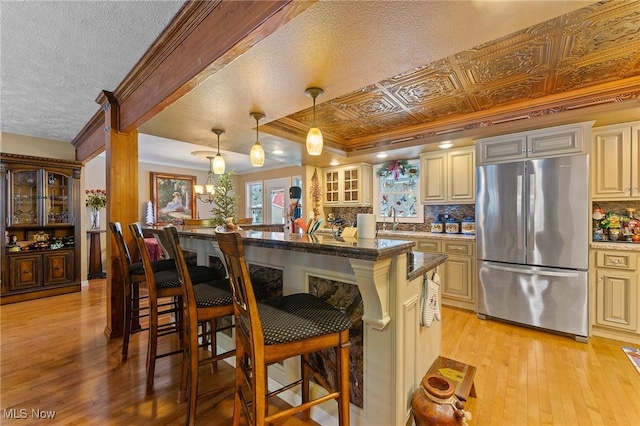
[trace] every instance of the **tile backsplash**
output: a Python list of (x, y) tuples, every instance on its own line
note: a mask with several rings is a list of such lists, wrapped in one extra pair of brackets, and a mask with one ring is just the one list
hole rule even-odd
[[(427, 205), (423, 206), (424, 210), (424, 223), (399, 223), (398, 230), (410, 231), (429, 232), (431, 222), (435, 221), (439, 214), (447, 214), (451, 217), (460, 221), (467, 217), (471, 217), (475, 219), (475, 204), (463, 204), (459, 205)], [(336, 207), (331, 210), (336, 217), (343, 218), (352, 223), (353, 223), (358, 213), (373, 213), (373, 207)], [(378, 225), (379, 229), (382, 225), (379, 221)]]

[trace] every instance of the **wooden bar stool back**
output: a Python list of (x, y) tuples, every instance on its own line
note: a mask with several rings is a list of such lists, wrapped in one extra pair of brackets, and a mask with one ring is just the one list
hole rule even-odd
[[(152, 393), (154, 384), (156, 360), (164, 357), (181, 353), (183, 344), (182, 329), (182, 295), (179, 277), (176, 269), (154, 272), (153, 267), (140, 225), (135, 223), (128, 225), (139, 250), (148, 290), (149, 318), (146, 367), (147, 374), (146, 387), (147, 394)], [(158, 339), (179, 332), (179, 347), (158, 354)]]
[[(140, 287), (146, 280), (145, 272), (141, 262), (133, 262), (130, 250), (125, 241), (121, 224), (118, 222), (110, 222), (109, 227), (116, 243), (117, 263), (121, 270), (121, 274), (123, 278), (124, 308), (124, 313), (123, 344), (121, 356), (121, 362), (127, 362), (129, 343), (131, 335), (149, 329), (140, 325), (140, 319), (149, 317), (148, 304), (144, 304), (144, 300), (149, 296), (141, 294)], [(153, 263), (154, 268), (158, 271), (175, 269), (175, 262), (171, 259), (169, 260), (161, 260)]]
[[(217, 319), (233, 315), (232, 295), (229, 280), (223, 279), (208, 283), (193, 285), (180, 243), (176, 227), (165, 227), (165, 234), (169, 244), (176, 255), (176, 263), (180, 279), (180, 286), (184, 303), (184, 317), (186, 340), (183, 353), (182, 376), (179, 399), (182, 403), (186, 399), (188, 403), (186, 424), (195, 425), (197, 402), (198, 398), (212, 397), (232, 388), (228, 386), (220, 386), (208, 392), (198, 394), (198, 388), (199, 366), (210, 364), (214, 367), (218, 361), (234, 355), (236, 350), (231, 350), (218, 354), (216, 333), (228, 329), (232, 329), (232, 325), (218, 328)], [(201, 354), (200, 347), (208, 346), (210, 341), (210, 354)], [(199, 344), (199, 338), (203, 339), (204, 345)], [(198, 332), (202, 326), (202, 335)]]
[[(305, 293), (293, 294), (268, 300), (263, 303), (257, 303), (247, 265), (242, 238), (238, 232), (216, 232), (216, 238), (225, 259), (232, 287), (236, 330), (236, 376), (233, 425), (240, 425), (240, 417), (243, 412), (251, 425), (262, 425), (280, 420), (301, 412), (306, 420), (309, 416), (311, 407), (332, 399), (338, 400), (339, 425), (349, 425), (349, 337), (350, 319), (340, 311), (315, 296)], [(267, 386), (267, 366), (295, 356), (300, 356), (301, 368), (301, 378), (270, 393)], [(269, 414), (268, 398), (298, 385), (302, 385), (302, 401), (300, 405)], [(323, 356), (325, 363), (335, 368), (335, 387), (319, 372), (315, 370), (309, 361), (309, 353), (333, 349), (335, 360)], [(310, 400), (310, 379), (312, 375), (315, 382), (326, 388), (328, 393)]]

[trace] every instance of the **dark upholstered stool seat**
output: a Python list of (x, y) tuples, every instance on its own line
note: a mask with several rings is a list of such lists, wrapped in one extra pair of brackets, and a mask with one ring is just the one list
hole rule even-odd
[[(158, 272), (166, 270), (176, 270), (175, 259), (165, 259), (152, 262), (152, 268), (154, 272)], [(142, 262), (137, 262), (129, 265), (129, 273), (132, 275), (139, 275), (144, 276), (144, 270)]]
[(196, 304), (197, 308), (205, 307), (209, 307), (225, 305), (232, 305), (232, 294), (229, 280), (224, 279), (212, 282), (199, 284), (193, 286)]
[[(281, 297), (258, 305), (258, 310), (262, 323), (265, 345), (271, 345), (296, 341), (333, 333), (337, 333), (351, 327), (350, 318), (327, 303), (309, 294), (303, 293)], [(244, 329), (248, 331), (246, 320), (242, 325)]]

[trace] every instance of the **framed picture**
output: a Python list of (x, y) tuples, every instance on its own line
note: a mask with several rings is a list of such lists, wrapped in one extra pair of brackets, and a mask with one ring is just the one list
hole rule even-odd
[(194, 186), (196, 182), (196, 176), (181, 175), (157, 172), (151, 172), (151, 194), (153, 202), (156, 223), (161, 224), (173, 223), (174, 224), (183, 224), (183, 219), (195, 218), (195, 193)]

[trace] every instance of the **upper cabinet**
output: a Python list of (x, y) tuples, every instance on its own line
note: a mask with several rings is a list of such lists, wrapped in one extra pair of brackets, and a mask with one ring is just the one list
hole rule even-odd
[(594, 121), (585, 122), (517, 133), (475, 140), (478, 165), (509, 162), (527, 158), (565, 156), (563, 155), (589, 154), (589, 133)]
[(469, 147), (453, 150), (432, 152), (421, 154), (420, 159), (420, 169), (421, 201), (426, 204), (471, 204), (475, 202), (475, 147)]
[(364, 163), (359, 163), (350, 165), (323, 169), (324, 189), (324, 206), (332, 207), (337, 206), (370, 206), (372, 203), (372, 165)]
[(71, 170), (56, 170), (31, 166), (20, 165), (14, 169), (10, 169), (8, 173), (10, 198), (8, 205), (8, 226), (38, 227), (43, 226), (68, 225), (73, 223), (73, 179)]
[(592, 183), (592, 199), (600, 200), (640, 199), (640, 121), (622, 124), (593, 128)]

